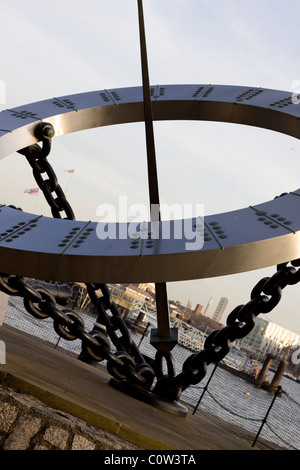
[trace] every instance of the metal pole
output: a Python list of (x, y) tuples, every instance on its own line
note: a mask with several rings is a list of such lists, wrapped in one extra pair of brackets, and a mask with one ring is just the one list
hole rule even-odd
[(146, 328), (145, 328), (139, 343), (138, 345), (138, 349), (139, 348), (149, 328), (151, 324), (148, 322)]
[[(144, 112), (147, 154), (148, 176), (150, 203), (151, 208), (150, 213), (151, 217), (151, 221), (156, 222), (160, 220), (160, 208), (158, 182), (156, 160), (153, 124), (153, 120), (150, 88), (148, 66), (144, 19), (142, 0), (137, 0), (138, 4), (139, 29), (140, 35), (140, 45), (143, 87), (144, 107)], [(158, 330), (157, 334), (158, 338), (170, 338), (171, 334), (170, 330), (168, 298), (167, 293), (166, 283), (155, 283), (156, 302), (157, 310), (157, 320)]]
[(257, 440), (261, 432), (263, 427), (267, 420), (267, 418), (275, 401), (275, 400), (277, 397), (282, 388), (281, 386), (278, 386), (268, 410), (265, 416), (262, 421), (262, 423), (258, 432), (252, 444), (252, 447), (254, 447)]
[[(144, 108), (145, 129), (146, 135), (147, 158), (148, 168), (148, 180), (149, 186), (150, 204), (156, 204), (159, 211), (159, 195), (155, 148), (153, 125), (153, 121), (150, 86), (148, 67), (147, 51), (146, 42), (144, 20), (142, 0), (138, 0), (139, 29), (140, 33), (140, 46), (141, 58), (142, 76), (143, 86)], [(160, 220), (160, 213), (158, 213), (158, 220)]]
[(207, 382), (199, 399), (197, 404), (194, 409), (192, 414), (194, 415), (204, 395), (212, 378), (212, 377), (216, 370), (218, 366), (218, 361), (215, 365), (213, 370)]
[(261, 386), (263, 383), (265, 379), (265, 377), (269, 369), (273, 359), (273, 356), (269, 354), (268, 354), (266, 358), (263, 366), (259, 373), (257, 378), (256, 381), (258, 386)]

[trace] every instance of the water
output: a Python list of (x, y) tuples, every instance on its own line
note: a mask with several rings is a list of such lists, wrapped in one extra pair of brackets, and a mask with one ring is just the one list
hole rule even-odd
[[(265, 390), (257, 388), (246, 380), (219, 367), (215, 371), (207, 389), (196, 412), (204, 411), (220, 418), (234, 426), (239, 426), (250, 432), (255, 436), (267, 412), (273, 397)], [(300, 384), (287, 378), (283, 377), (281, 381), (281, 385), (285, 393), (276, 399), (260, 437), (277, 444), (285, 448), (300, 449), (300, 431), (299, 427), (300, 415)], [(68, 341), (61, 339), (53, 329), (53, 320), (50, 318), (43, 320), (36, 319), (26, 312), (21, 299), (15, 297), (10, 299), (4, 320), (6, 324), (38, 337), (52, 344), (56, 347), (62, 348), (76, 355), (80, 353), (82, 344), (80, 340)], [(190, 387), (183, 392), (181, 400), (195, 407), (214, 368), (214, 365), (210, 365), (205, 377), (198, 385)], [(176, 366), (176, 374), (181, 373), (183, 361), (190, 356), (192, 352), (178, 345), (172, 351)], [(149, 336), (144, 338), (140, 346), (141, 353), (154, 358), (155, 349), (150, 345)], [(90, 331), (93, 327), (95, 321), (92, 317), (84, 315), (85, 330)], [(141, 335), (132, 332), (132, 337), (136, 344), (140, 343)]]
[[(265, 389), (259, 389), (245, 379), (218, 366), (214, 373), (207, 389), (196, 412), (202, 410), (220, 418), (234, 426), (239, 426), (256, 436), (273, 398)], [(283, 377), (280, 384), (285, 393), (276, 399), (260, 436), (266, 440), (273, 442), (283, 447), (293, 449), (300, 449), (300, 384), (287, 378)], [(210, 364), (206, 376), (198, 385), (190, 387), (183, 392), (181, 399), (195, 408), (205, 386), (214, 370), (214, 364)], [(177, 373), (181, 372), (183, 362), (192, 353), (178, 345), (172, 350), (175, 361)], [(141, 351), (145, 354), (153, 356), (153, 349), (148, 341), (141, 344)], [(272, 379), (272, 372), (269, 379)]]

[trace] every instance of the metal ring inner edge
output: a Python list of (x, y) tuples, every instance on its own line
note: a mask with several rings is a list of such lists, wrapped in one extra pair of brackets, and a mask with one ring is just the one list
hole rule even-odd
[[(227, 275), (266, 267), (289, 261), (300, 257), (300, 188), (265, 203), (229, 212), (206, 216), (202, 225), (197, 219), (181, 221), (182, 227), (186, 225), (194, 228), (195, 233), (203, 238), (203, 247), (193, 247), (191, 239), (184, 235), (179, 239), (174, 236), (174, 221), (159, 221), (160, 235), (168, 223), (171, 235), (168, 239), (162, 238), (150, 239), (152, 224), (148, 221), (145, 227), (146, 239), (139, 230), (133, 238), (129, 236), (102, 240), (97, 235), (97, 222), (73, 221), (40, 216), (20, 211), (4, 205), (0, 206), (0, 249), (1, 271), (41, 279), (97, 283), (166, 282), (196, 279)], [(165, 120), (196, 120), (224, 122), (247, 125), (264, 128), (300, 139), (300, 108), (293, 99), (290, 92), (251, 87), (197, 84), (193, 85), (158, 85), (151, 88), (154, 121)], [(37, 142), (33, 132), (36, 124), (41, 121), (52, 123), (56, 136), (87, 129), (109, 125), (144, 121), (142, 87), (134, 87), (90, 92), (49, 99), (0, 112), (0, 159)], [(116, 224), (117, 233), (127, 233), (128, 224)]]

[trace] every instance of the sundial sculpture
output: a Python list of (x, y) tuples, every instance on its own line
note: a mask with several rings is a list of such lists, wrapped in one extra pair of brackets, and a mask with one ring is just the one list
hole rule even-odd
[[(1, 278), (1, 289), (9, 293), (29, 296), (27, 290), (14, 281), (23, 277), (87, 283), (90, 294), (99, 308), (99, 300), (95, 293), (100, 286), (105, 298), (110, 296), (104, 283), (131, 283), (154, 282), (156, 289), (158, 329), (152, 331), (151, 342), (157, 350), (153, 376), (148, 380), (151, 368), (144, 360), (137, 366), (131, 357), (129, 346), (116, 354), (115, 366), (109, 367), (116, 379), (112, 385), (179, 415), (186, 415), (186, 409), (177, 403), (181, 391), (192, 383), (198, 383), (205, 374), (207, 364), (221, 360), (228, 353), (230, 341), (244, 336), (253, 328), (255, 315), (269, 311), (279, 302), (282, 288), (299, 281), (299, 275), (295, 268), (287, 267), (288, 261), (300, 258), (300, 188), (270, 201), (238, 210), (205, 217), (204, 224), (198, 225), (197, 219), (191, 220), (196, 232), (200, 230), (204, 247), (186, 250), (187, 239), (172, 237), (151, 239), (151, 221), (146, 224), (146, 241), (140, 232), (133, 237), (100, 240), (97, 236), (97, 222), (74, 222), (63, 193), (57, 183), (51, 188), (51, 169), (48, 167), (33, 171), (40, 174), (39, 184), (52, 205), (59, 200), (64, 202), (62, 209), (66, 208), (67, 218), (63, 219), (53, 209), (54, 218), (33, 215), (5, 205), (0, 206), (0, 272), (14, 275)], [(35, 162), (41, 149), (41, 160), (45, 160), (50, 150), (52, 137), (97, 127), (144, 121), (146, 132), (150, 204), (159, 204), (152, 120), (196, 120), (215, 121), (256, 126), (300, 138), (300, 108), (294, 105), (289, 92), (252, 87), (196, 84), (149, 86), (142, 2), (138, 1), (143, 83), (142, 87), (103, 90), (55, 98), (0, 112), (0, 159), (18, 151), (27, 156), (33, 153)], [(203, 351), (190, 357), (177, 377), (174, 373), (171, 351), (176, 343), (176, 331), (170, 329), (166, 282), (205, 278), (242, 272), (279, 264), (275, 277), (261, 280), (252, 292), (250, 303), (238, 307), (229, 315), (225, 329), (212, 333), (206, 342)], [(109, 323), (105, 313), (109, 308), (121, 326), (121, 320), (110, 300), (102, 311), (102, 319)], [(115, 372), (122, 364), (131, 370), (130, 374)], [(100, 337), (100, 333), (92, 335), (92, 351)], [(60, 328), (74, 332), (71, 320)], [(169, 373), (164, 375), (161, 362), (166, 359)], [(74, 336), (84, 340), (89, 335), (75, 332)], [(157, 221), (161, 233), (166, 222)], [(112, 358), (107, 344), (104, 356)], [(155, 387), (151, 389), (154, 375), (158, 379)], [(48, 177), (48, 183), (40, 177), (44, 172)], [(124, 232), (122, 225), (117, 223), (117, 230)], [(110, 325), (111, 333), (119, 327)], [(39, 301), (33, 295), (31, 303)], [(71, 312), (69, 318), (77, 319)], [(36, 142), (42, 142), (42, 149)], [(124, 333), (124, 325), (120, 329)]]

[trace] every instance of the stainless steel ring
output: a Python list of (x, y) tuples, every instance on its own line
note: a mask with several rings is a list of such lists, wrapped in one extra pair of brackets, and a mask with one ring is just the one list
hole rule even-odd
[[(300, 188), (283, 196), (267, 202), (235, 211), (207, 216), (197, 234), (203, 238), (204, 246), (187, 249), (188, 237), (176, 238), (174, 234), (174, 221), (163, 221), (159, 223), (161, 234), (167, 224), (171, 227), (169, 240), (161, 237), (146, 243), (142, 236), (133, 241), (131, 237), (101, 240), (97, 236), (97, 222), (77, 222), (28, 214), (3, 205), (0, 209), (0, 247), (1, 271), (41, 279), (77, 281), (96, 283), (163, 282), (213, 277), (261, 268), (300, 258)], [(293, 103), (292, 94), (288, 92), (257, 88), (230, 86), (196, 85), (165, 85), (152, 87), (153, 120), (200, 120), (226, 122), (260, 127), (300, 138), (300, 108)], [(108, 125), (144, 121), (142, 87), (97, 91), (51, 99), (0, 112), (0, 159), (37, 142), (34, 132), (36, 124), (41, 121), (53, 124), (56, 136), (86, 129)], [(181, 221), (182, 225), (188, 223), (197, 230), (197, 219)], [(146, 226), (147, 232), (152, 230), (150, 221)], [(121, 224), (117, 224), (117, 232), (122, 229)]]

